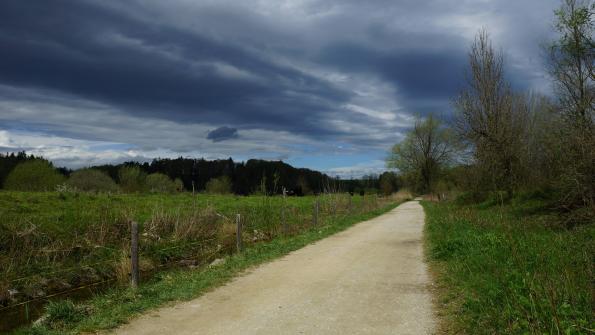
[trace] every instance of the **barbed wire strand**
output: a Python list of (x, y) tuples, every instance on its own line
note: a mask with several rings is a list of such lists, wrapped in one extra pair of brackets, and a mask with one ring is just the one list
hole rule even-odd
[(56, 296), (61, 295), (75, 291), (88, 287), (94, 286), (116, 280), (115, 278), (110, 278), (112, 279), (109, 279), (84, 285), (73, 288), (63, 291), (58, 292), (40, 297), (39, 297), (15, 304), (0, 308), (0, 312), (10, 309), (36, 301), (43, 300), (47, 300), (52, 297)]

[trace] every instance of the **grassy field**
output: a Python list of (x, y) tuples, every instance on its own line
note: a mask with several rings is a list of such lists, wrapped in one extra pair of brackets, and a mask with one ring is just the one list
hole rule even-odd
[(595, 229), (593, 225), (580, 226), (570, 230), (556, 224), (558, 218), (544, 210), (542, 200), (516, 199), (510, 204), (502, 207), (489, 203), (473, 206), (459, 206), (451, 204), (423, 202), (427, 215), (426, 236), (427, 253), (438, 287), (437, 310), (441, 316), (444, 333), (453, 334), (590, 334), (594, 333), (593, 304), (593, 290), (595, 243)]
[[(241, 269), (288, 252), (358, 221), (377, 214), (395, 205), (395, 199), (334, 194), (315, 197), (276, 197), (254, 196), (247, 197), (180, 194), (176, 195), (94, 195), (79, 193), (32, 193), (0, 192), (0, 292), (3, 303), (7, 305), (88, 283), (110, 279), (125, 283), (128, 279), (129, 220), (135, 220), (141, 224), (141, 268), (152, 275), (138, 292), (144, 297), (130, 306), (119, 300), (110, 305), (110, 310), (119, 310), (118, 315), (102, 316), (89, 326), (102, 328), (116, 324), (131, 314), (173, 299), (189, 298), (206, 288), (225, 280)], [(202, 268), (215, 259), (234, 254), (235, 233), (234, 214), (241, 214), (245, 233), (242, 237), (248, 250), (242, 255), (232, 257), (223, 267), (207, 271), (182, 271), (179, 265)], [(68, 315), (68, 303), (49, 304), (48, 310)], [(315, 200), (319, 202), (318, 224), (313, 228), (313, 212)], [(173, 284), (165, 292), (141, 292)], [(74, 319), (61, 317), (60, 322), (68, 321), (69, 326), (60, 330), (73, 328)], [(97, 311), (105, 308), (100, 297), (90, 303), (102, 305)], [(17, 296), (9, 297), (9, 290), (20, 292)], [(175, 269), (159, 271), (174, 264)], [(281, 223), (284, 216), (287, 223), (286, 228)]]

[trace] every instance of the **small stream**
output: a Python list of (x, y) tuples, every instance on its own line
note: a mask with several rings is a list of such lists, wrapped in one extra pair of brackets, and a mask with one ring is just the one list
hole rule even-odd
[[(94, 284), (89, 284), (60, 293), (55, 294), (44, 298), (34, 299), (27, 303), (17, 303), (16, 305), (7, 307), (0, 307), (0, 335), (23, 326), (29, 325), (37, 320), (44, 314), (46, 304), (50, 301), (56, 301), (69, 299), (75, 302), (79, 302), (87, 300), (98, 294), (122, 284), (117, 282), (115, 278), (111, 278)], [(157, 268), (139, 273), (142, 281), (147, 281), (159, 272), (170, 270), (176, 268), (187, 268), (187, 265), (181, 261), (164, 264)], [(200, 262), (193, 263), (193, 266), (204, 266), (214, 258), (221, 256), (213, 254), (205, 258)], [(232, 253), (230, 251), (226, 255)]]
[(48, 301), (55, 301), (69, 299), (76, 302), (86, 300), (96, 294), (104, 291), (109, 288), (113, 287), (113, 280), (109, 281), (105, 281), (95, 284), (85, 286), (63, 293), (54, 295), (50, 298), (42, 298), (10, 307), (0, 308), (0, 334), (8, 332), (22, 326), (29, 325), (43, 315), (45, 306)]

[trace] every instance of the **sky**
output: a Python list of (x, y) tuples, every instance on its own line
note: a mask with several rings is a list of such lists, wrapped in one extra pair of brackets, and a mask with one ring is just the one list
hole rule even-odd
[(400, 141), (416, 119), (432, 113), (446, 121), (452, 118), (452, 100), (464, 86), (468, 49), (479, 29), (487, 29), (495, 47), (504, 53), (507, 78), (515, 88), (548, 94), (551, 89), (545, 69), (542, 46), (555, 38), (552, 22), (560, 0), (241, 0), (142, 0), (118, 1), (87, 0), (2, 0), (0, 4), (0, 152), (25, 151), (48, 158), (57, 165), (73, 168), (132, 160), (145, 161), (158, 157), (232, 158), (238, 162), (253, 158), (281, 160), (297, 167), (306, 167), (347, 178), (385, 171), (385, 159), (392, 145)]

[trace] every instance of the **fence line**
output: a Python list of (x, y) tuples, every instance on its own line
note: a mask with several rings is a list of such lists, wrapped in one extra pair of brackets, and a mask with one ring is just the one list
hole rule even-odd
[[(61, 269), (49, 272), (43, 274), (52, 274), (64, 272), (67, 272), (75, 270), (80, 270), (85, 268), (88, 267), (92, 268), (93, 266), (102, 264), (111, 263), (113, 264), (115, 260), (106, 260), (104, 261), (98, 262), (90, 264), (81, 265), (64, 269)], [(40, 275), (38, 274), (32, 274), (34, 275), (30, 275), (10, 280), (9, 282), (16, 282), (24, 280), (30, 278), (35, 277)], [(40, 271), (44, 271), (42, 270), (37, 270)]]
[(114, 278), (104, 280), (80, 286), (66, 290), (54, 293), (40, 297), (38, 297), (22, 302), (21, 302), (1, 308), (0, 307), (0, 312), (30, 303), (36, 301), (43, 300), (47, 300), (52, 297), (61, 295), (79, 290), (88, 287), (100, 285), (100, 284), (109, 282), (117, 280)]
[[(130, 252), (131, 256), (130, 262), (131, 270), (131, 287), (138, 287), (140, 277), (139, 260), (140, 255), (139, 250), (139, 225), (135, 222), (131, 221), (131, 248)], [(104, 283), (116, 281), (116, 277), (75, 287), (70, 289), (35, 298), (4, 307), (0, 309), (1, 311), (13, 308), (36, 301), (44, 300), (88, 287), (95, 286)], [(236, 248), (237, 252), (242, 252), (244, 248), (243, 239), (244, 223), (241, 214), (236, 214)], [(110, 263), (113, 264), (117, 261), (112, 259), (95, 263), (58, 270), (43, 274), (46, 275), (84, 269), (88, 267), (93, 269), (93, 266)], [(286, 214), (286, 195), (283, 191), (283, 204), (281, 207), (281, 225), (284, 234), (289, 234), (289, 229)], [(320, 204), (320, 199), (318, 195), (313, 203), (312, 220), (313, 227), (319, 226)], [(208, 243), (219, 239), (215, 238), (201, 240), (188, 243), (182, 245), (159, 249), (158, 251), (172, 250), (185, 248), (189, 246)], [(353, 210), (352, 196), (348, 197), (347, 213), (351, 214)], [(33, 277), (38, 276), (38, 274), (13, 279), (8, 282), (16, 282)], [(178, 262), (178, 261), (159, 264), (157, 268), (165, 267)], [(232, 220), (223, 214), (215, 213), (226, 221), (231, 222)], [(361, 209), (370, 208), (364, 203), (369, 199), (363, 198)], [(209, 254), (210, 258), (223, 250), (219, 249)], [(336, 206), (329, 213), (331, 216), (336, 214)], [(374, 199), (373, 203), (376, 208), (378, 204), (378, 199)]]

